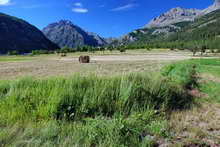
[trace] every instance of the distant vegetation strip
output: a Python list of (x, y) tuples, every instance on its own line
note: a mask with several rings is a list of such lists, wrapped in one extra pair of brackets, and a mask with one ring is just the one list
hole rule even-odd
[(7, 56), (0, 56), (0, 62), (7, 62), (20, 61), (24, 61), (33, 60), (33, 57), (23, 56), (9, 56), (11, 57)]

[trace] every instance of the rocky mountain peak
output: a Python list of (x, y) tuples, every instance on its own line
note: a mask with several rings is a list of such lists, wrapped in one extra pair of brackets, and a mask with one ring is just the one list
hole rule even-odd
[(220, 0), (215, 0), (214, 5), (216, 6), (220, 6)]
[(162, 14), (162, 15), (159, 16), (150, 21), (151, 22), (144, 27), (161, 27), (170, 25), (176, 23), (184, 21), (193, 21), (201, 12), (201, 10), (195, 9), (186, 9), (179, 7), (175, 7), (177, 8), (173, 8), (167, 12)]
[(213, 11), (220, 9), (220, 0), (215, 0), (214, 3), (214, 4), (207, 8), (203, 10), (203, 14), (207, 14)]
[(168, 26), (179, 22), (190, 21), (194, 21), (194, 19), (200, 16), (207, 14), (216, 10), (220, 9), (220, 0), (214, 0), (214, 4), (209, 7), (203, 10), (193, 9), (185, 9), (180, 7), (174, 8), (173, 8), (167, 12), (155, 18), (148, 23), (144, 28), (148, 28), (161, 27)]
[(73, 48), (77, 47), (78, 46), (88, 45), (93, 46), (100, 46), (106, 44), (106, 43), (103, 38), (102, 38), (96, 34), (92, 33), (90, 33), (84, 30), (76, 25), (74, 25), (71, 21), (67, 20), (59, 20), (61, 21), (50, 24), (46, 27), (43, 30), (43, 32), (48, 39), (57, 44), (61, 47), (67, 46)]
[(71, 21), (67, 20), (61, 20), (57, 23), (67, 25), (72, 25), (73, 23)]

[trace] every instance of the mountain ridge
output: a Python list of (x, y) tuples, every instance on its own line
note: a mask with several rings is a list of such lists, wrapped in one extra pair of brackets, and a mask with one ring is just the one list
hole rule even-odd
[(144, 28), (161, 27), (168, 26), (179, 22), (188, 21), (193, 21), (197, 18), (207, 14), (216, 10), (220, 9), (220, 0), (214, 0), (214, 3), (210, 6), (207, 8), (202, 10), (193, 8), (187, 9), (179, 7), (173, 8), (166, 12), (161, 14), (160, 16), (156, 17), (150, 21), (147, 25), (144, 26)]
[(181, 22), (184, 21), (194, 21), (195, 18), (199, 16), (202, 12), (201, 10), (195, 9), (187, 9), (179, 7), (178, 7), (170, 9), (168, 12), (163, 13), (159, 16), (150, 21), (147, 25), (144, 26), (144, 28), (145, 28), (162, 27), (174, 24), (175, 23)]
[(149, 23), (142, 28), (140, 28), (123, 36), (123, 39), (120, 39), (122, 45), (124, 43), (126, 44), (142, 40), (151, 40), (157, 38), (166, 37), (175, 33), (182, 30), (184, 27), (198, 19), (206, 15), (216, 11), (220, 9), (220, 0), (215, 0), (213, 4), (207, 8), (202, 10), (194, 9), (185, 9), (180, 7), (174, 8), (173, 8), (169, 11), (164, 13), (150, 21)]
[(23, 20), (19, 18), (2, 13), (0, 13), (0, 35), (1, 33), (0, 40), (0, 53), (6, 53), (9, 51), (15, 50), (22, 53), (26, 52), (30, 52), (33, 50), (40, 50), (38, 49), (47, 50), (54, 50), (60, 48), (55, 44), (53, 43), (45, 37), (43, 33), (36, 27)]

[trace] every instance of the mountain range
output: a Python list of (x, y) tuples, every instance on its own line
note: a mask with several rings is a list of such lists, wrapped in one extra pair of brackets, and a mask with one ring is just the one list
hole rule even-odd
[(128, 44), (142, 42), (146, 43), (151, 42), (174, 41), (178, 41), (190, 39), (200, 40), (205, 38), (203, 37), (209, 38), (213, 36), (219, 37), (220, 33), (219, 29), (220, 21), (220, 0), (215, 0), (213, 4), (207, 8), (202, 10), (196, 9), (187, 9), (179, 7), (173, 8), (170, 10), (153, 19), (143, 27), (131, 32), (124, 36), (117, 39), (115, 38), (105, 38), (101, 37), (95, 33), (89, 32), (84, 30), (78, 26), (67, 20), (63, 20), (50, 24), (41, 31), (34, 26), (23, 20), (15, 17), (0, 13), (0, 34), (1, 32), (0, 41), (0, 53), (6, 53), (12, 50), (16, 50), (20, 52), (29, 52), (32, 50), (37, 50), (41, 49), (46, 50), (53, 50), (61, 48), (66, 46), (72, 48), (85, 45), (92, 46), (100, 46), (111, 45)]
[(203, 10), (195, 9), (185, 9), (180, 7), (174, 8), (173, 8), (167, 12), (162, 14), (159, 16), (150, 21), (144, 28), (161, 27), (171, 25), (180, 22), (189, 21), (193, 21), (197, 18), (207, 14), (216, 10), (220, 9), (220, 0), (215, 0), (213, 5)]
[(168, 37), (166, 36), (180, 31), (181, 31), (183, 27), (184, 27), (192, 23), (196, 20), (201, 18), (206, 15), (219, 9), (220, 9), (220, 0), (215, 0), (213, 4), (207, 8), (203, 10), (195, 9), (188, 9), (177, 7), (178, 8), (173, 8), (170, 10), (153, 19), (147, 24), (142, 28), (136, 30), (122, 37), (121, 42), (125, 43), (129, 43), (142, 40), (150, 40), (163, 36)]

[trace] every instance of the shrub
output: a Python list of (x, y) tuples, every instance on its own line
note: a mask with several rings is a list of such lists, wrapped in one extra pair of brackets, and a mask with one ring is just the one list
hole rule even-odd
[(48, 54), (53, 54), (54, 52), (55, 51), (42, 50), (32, 50), (32, 51), (31, 55), (35, 55)]
[(121, 48), (120, 46), (119, 51), (122, 53), (126, 52), (126, 48), (122, 47)]
[(8, 54), (9, 55), (19, 55), (19, 52), (16, 50), (11, 50), (13, 51), (9, 51)]

